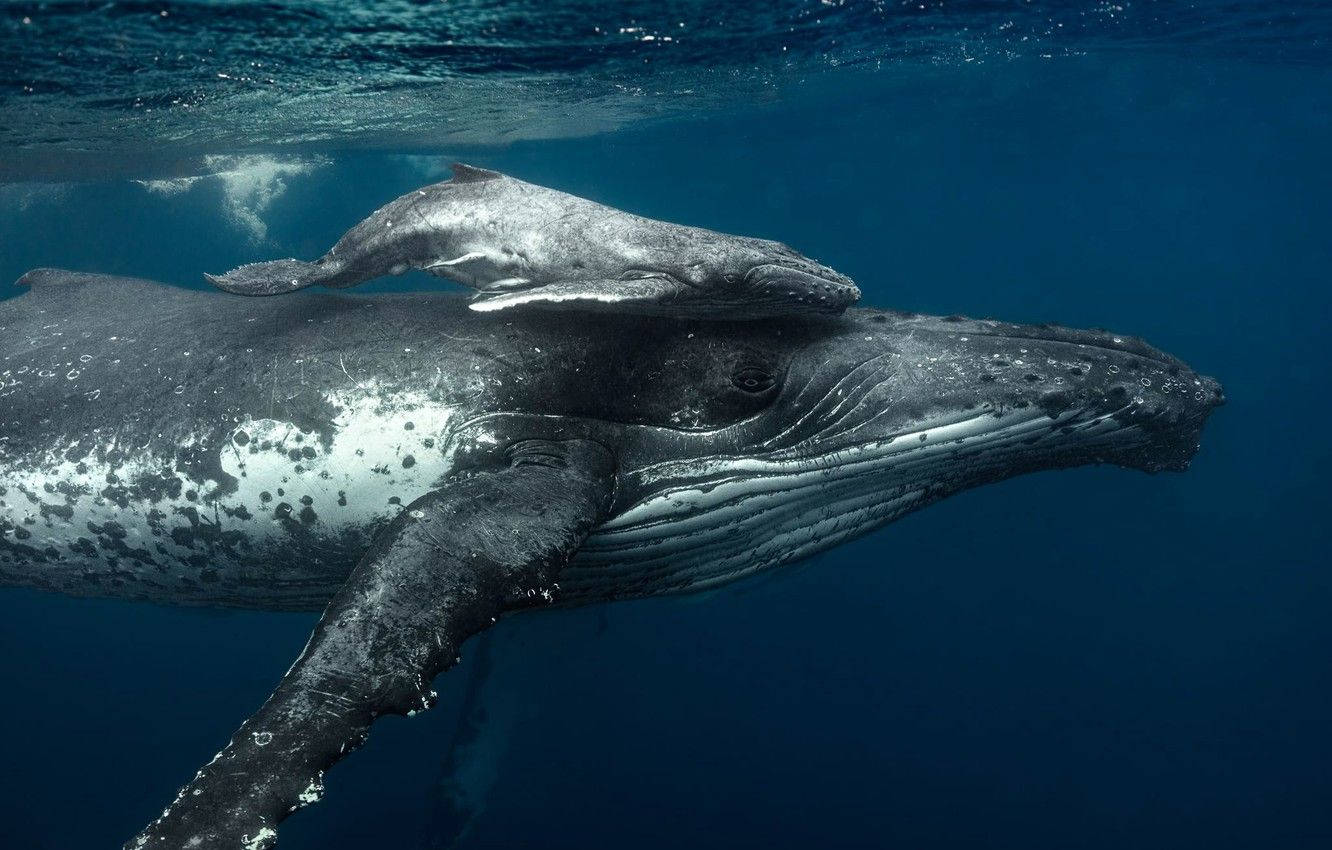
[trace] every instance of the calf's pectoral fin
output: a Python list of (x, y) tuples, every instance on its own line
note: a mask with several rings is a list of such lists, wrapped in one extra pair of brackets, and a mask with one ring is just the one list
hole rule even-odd
[(431, 705), (431, 679), (452, 664), (463, 640), (489, 626), (502, 611), (548, 598), (558, 574), (591, 529), (605, 516), (613, 493), (614, 465), (610, 452), (592, 440), (525, 441), (511, 447), (507, 464), (494, 470), (453, 476), (432, 492), (414, 501), (381, 533), (321, 617), (306, 647), (263, 706), (240, 727), (226, 747), (185, 786), (172, 804), (126, 848), (261, 849), (275, 843), (277, 825), (292, 812), (320, 797), (324, 771), (362, 743), (377, 715), (413, 713)]
[(481, 312), (493, 312), (523, 305), (559, 307), (566, 306), (581, 309), (604, 309), (619, 312), (674, 312), (680, 297), (689, 290), (671, 277), (647, 277), (635, 279), (573, 280), (561, 281), (509, 291), (483, 291), (469, 305), (470, 309)]

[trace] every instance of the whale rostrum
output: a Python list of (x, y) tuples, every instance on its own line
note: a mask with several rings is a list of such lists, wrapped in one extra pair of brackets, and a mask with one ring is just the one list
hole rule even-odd
[(350, 287), (371, 279), (418, 269), (478, 290), (471, 309), (492, 312), (522, 305), (701, 318), (760, 318), (769, 316), (838, 313), (859, 299), (859, 290), (850, 279), (778, 242), (732, 235), (650, 219), (484, 169), (455, 163), (451, 180), (414, 190), (385, 205), (347, 232), (324, 256), (312, 262), (284, 259), (245, 265), (206, 279), (225, 291), (246, 295), (279, 295), (317, 284), (335, 288)]

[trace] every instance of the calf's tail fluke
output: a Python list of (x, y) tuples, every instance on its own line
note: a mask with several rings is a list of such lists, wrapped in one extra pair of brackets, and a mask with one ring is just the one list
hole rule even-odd
[(252, 296), (267, 296), (284, 294), (316, 284), (324, 283), (332, 278), (329, 270), (319, 263), (307, 262), (290, 258), (242, 265), (222, 275), (205, 274), (205, 278), (216, 287), (231, 293)]

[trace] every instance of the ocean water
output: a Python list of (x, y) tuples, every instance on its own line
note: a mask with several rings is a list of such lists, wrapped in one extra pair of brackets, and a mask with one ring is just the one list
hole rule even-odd
[[(869, 305), (1115, 329), (1141, 336), (1223, 381), (1229, 401), (1209, 422), (1191, 470), (1154, 475), (1103, 467), (1036, 474), (962, 493), (813, 560), (704, 594), (518, 615), (464, 646), (463, 664), (438, 679), (439, 707), (418, 717), (381, 720), (366, 746), (329, 773), (325, 800), (283, 824), (281, 848), (835, 847), (1224, 848), (1332, 846), (1332, 585), (1328, 526), (1332, 239), (1332, 17), (1323, 3), (691, 3), (304, 3), (12, 2), (0, 11), (0, 282), (41, 264), (142, 276), (203, 289), (201, 273), (274, 256), (316, 256), (372, 208), (467, 161), (654, 217), (782, 240), (856, 278)], [(0, 605), (0, 847), (57, 849), (114, 847), (143, 827), (262, 701), (304, 643), (316, 615), (174, 608), (1, 589)], [(441, 285), (411, 275), (365, 287), (365, 292)]]

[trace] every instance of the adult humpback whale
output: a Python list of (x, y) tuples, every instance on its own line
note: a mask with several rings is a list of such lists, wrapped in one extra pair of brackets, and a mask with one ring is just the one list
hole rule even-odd
[(642, 217), (488, 170), (454, 163), (452, 179), (411, 191), (377, 210), (346, 233), (324, 256), (313, 262), (286, 259), (249, 264), (207, 279), (222, 290), (245, 295), (278, 295), (315, 285), (344, 289), (376, 277), (419, 269), (478, 289), (472, 309), (488, 313), (524, 304), (651, 315), (746, 318), (840, 312), (860, 297), (852, 280), (775, 241), (731, 235)]
[(837, 318), (732, 323), (556, 313), (476, 315), (460, 297), (438, 294), (363, 297), (307, 294), (277, 301), (237, 299), (128, 279), (40, 269), (21, 279), (33, 291), (0, 304), (0, 583), (164, 602), (325, 611), (308, 644), (268, 700), (129, 847), (270, 847), (283, 817), (320, 797), (325, 770), (363, 741), (376, 716), (428, 708), (431, 678), (452, 663), (463, 641), (505, 613), (527, 607), (693, 590), (810, 555), (964, 488), (1034, 470), (1104, 462), (1153, 471), (1186, 468), (1204, 421), (1222, 397), (1217, 383), (1140, 340), (1093, 331), (855, 309)]

